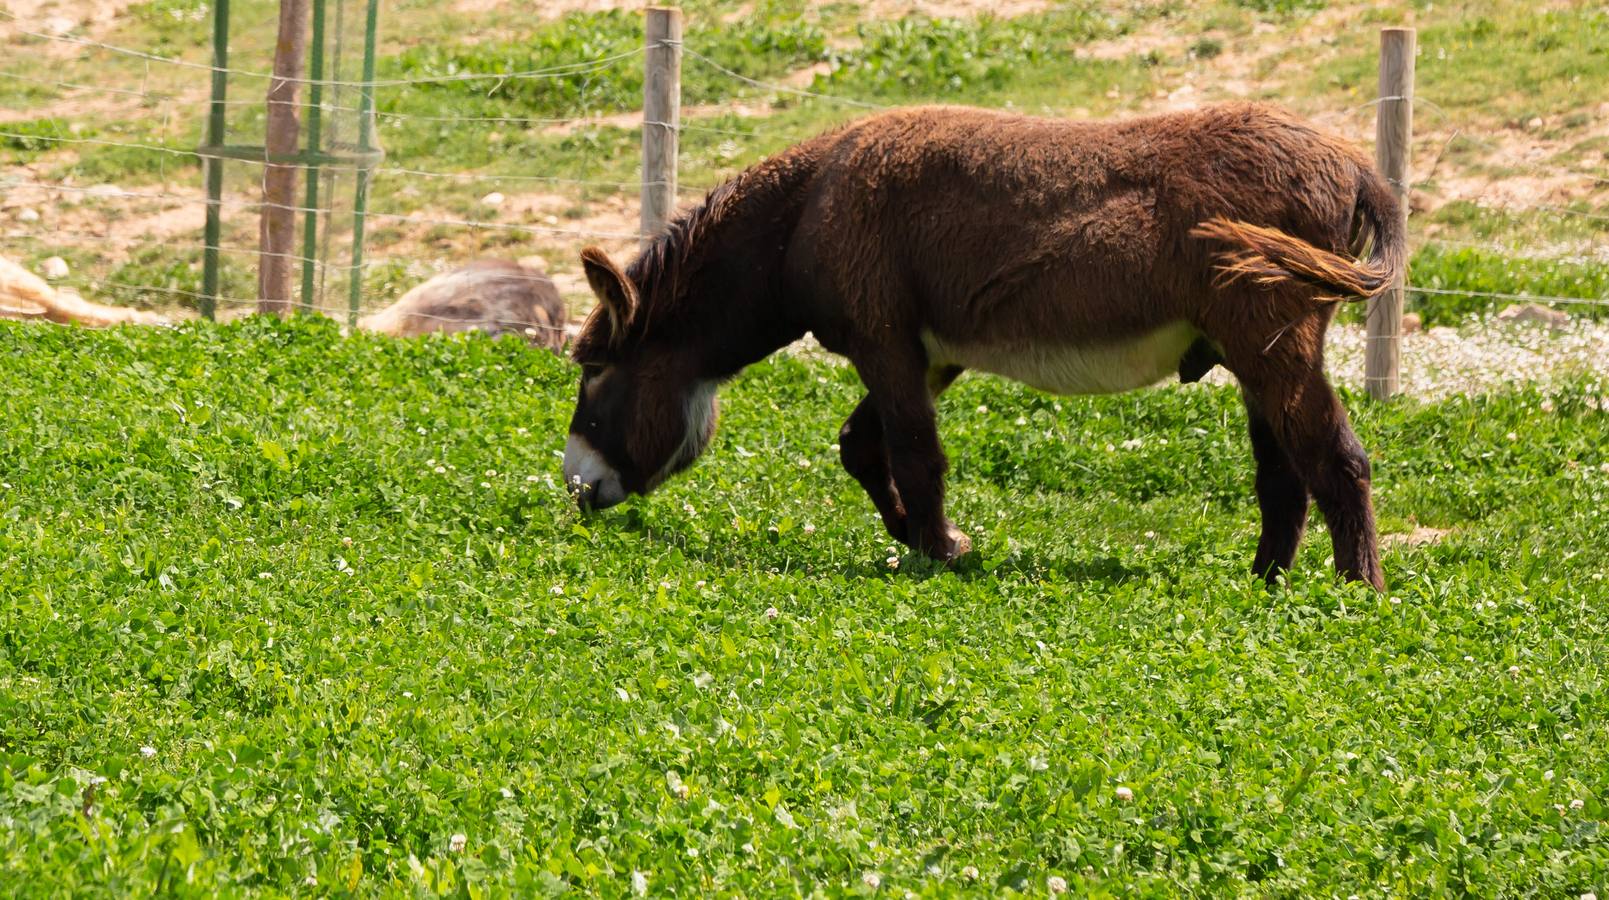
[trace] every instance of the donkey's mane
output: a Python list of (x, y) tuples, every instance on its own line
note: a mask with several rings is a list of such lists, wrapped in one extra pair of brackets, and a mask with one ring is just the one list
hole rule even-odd
[[(713, 188), (697, 206), (675, 217), (639, 254), (624, 273), (638, 292), (638, 306), (628, 327), (632, 336), (638, 338), (645, 334), (653, 319), (673, 311), (685, 300), (687, 280), (698, 264), (693, 251), (735, 205), (739, 185), (744, 179), (746, 171)], [(612, 324), (601, 303), (587, 317), (572, 349), (572, 356), (578, 360), (595, 358), (614, 342), (609, 334)]]
[(672, 312), (686, 297), (687, 282), (698, 262), (694, 255), (697, 249), (708, 244), (705, 239), (737, 205), (740, 185), (748, 173), (744, 172), (713, 188), (699, 205), (676, 217), (649, 244), (627, 268), (626, 274), (638, 289), (640, 307), (637, 313), (645, 329), (654, 314)]

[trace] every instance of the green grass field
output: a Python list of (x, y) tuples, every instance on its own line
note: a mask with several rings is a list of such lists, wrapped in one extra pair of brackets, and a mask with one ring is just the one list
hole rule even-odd
[(1428, 544), (1390, 544), (1388, 598), (1332, 581), (1323, 526), (1315, 525), (1290, 584), (1270, 591), (1246, 575), (1256, 534), (1251, 464), (1234, 391), (1197, 385), (1098, 399), (1053, 399), (989, 378), (966, 378), (941, 401), (955, 515), (980, 548), (958, 571), (940, 571), (890, 546), (830, 445), (859, 392), (850, 369), (785, 357), (756, 366), (723, 392), (724, 425), (705, 460), (656, 496), (583, 519), (556, 484), (575, 375), (569, 364), (511, 341), (342, 339), (329, 323), (248, 323), (106, 333), (0, 324), (0, 866), (6, 896), (527, 896), (563, 893), (666, 896), (1041, 895), (1060, 877), (1076, 896), (1575, 896), (1609, 892), (1609, 584), (1609, 418), (1602, 383), (1421, 406), (1347, 399), (1374, 463), (1383, 531), (1446, 530)]

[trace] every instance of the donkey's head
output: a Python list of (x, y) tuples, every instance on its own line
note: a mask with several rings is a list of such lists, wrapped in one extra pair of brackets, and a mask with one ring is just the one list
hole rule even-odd
[(571, 422), (563, 460), (566, 485), (583, 509), (602, 509), (618, 503), (631, 494), (645, 494), (691, 464), (706, 448), (716, 423), (715, 380), (701, 376), (697, 351), (671, 336), (655, 337), (640, 319), (646, 318), (638, 284), (596, 247), (582, 253), (585, 274), (600, 303), (586, 322), (572, 352), (582, 371), (578, 403)]

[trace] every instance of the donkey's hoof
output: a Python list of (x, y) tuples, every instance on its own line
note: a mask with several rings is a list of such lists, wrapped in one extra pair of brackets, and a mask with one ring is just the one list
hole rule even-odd
[(933, 559), (945, 564), (952, 564), (972, 550), (972, 543), (969, 537), (952, 523), (946, 523), (942, 538), (931, 540), (929, 546), (923, 548), (924, 552)]

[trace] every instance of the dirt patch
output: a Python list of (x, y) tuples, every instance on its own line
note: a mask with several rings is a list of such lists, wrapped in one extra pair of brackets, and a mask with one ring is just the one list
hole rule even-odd
[[(546, 0), (535, 7), (538, 17), (544, 20), (558, 19), (570, 13), (600, 12), (618, 9), (640, 9), (647, 5), (639, 0), (576, 0)], [(454, 0), (452, 11), (463, 13), (481, 13), (494, 12), (505, 8), (507, 0)]]
[(1452, 532), (1447, 529), (1441, 529), (1423, 526), (1419, 526), (1407, 533), (1384, 534), (1380, 538), (1381, 543), (1388, 547), (1418, 547), (1440, 543)]
[[(1191, 109), (1234, 99), (1266, 99), (1288, 106), (1320, 128), (1364, 148), (1373, 146), (1376, 114), (1368, 97), (1338, 102), (1334, 96), (1294, 97), (1286, 83), (1307, 73), (1311, 63), (1331, 58), (1342, 50), (1334, 35), (1356, 28), (1372, 7), (1363, 4), (1328, 7), (1287, 32), (1265, 22), (1254, 23), (1244, 34), (1186, 28), (1176, 15), (1152, 20), (1129, 34), (1092, 43), (1077, 52), (1090, 59), (1121, 60), (1152, 54), (1162, 65), (1154, 94), (1127, 105), (1126, 116)], [(1570, 127), (1568, 137), (1554, 137), (1559, 122), (1543, 119), (1508, 124), (1450, 121), (1431, 107), (1416, 117), (1412, 168), (1415, 212), (1430, 212), (1452, 201), (1468, 201), (1492, 208), (1522, 210), (1581, 201), (1601, 202), (1609, 192), (1609, 180), (1602, 177), (1603, 156), (1592, 153), (1567, 165), (1553, 164), (1582, 143), (1609, 136), (1609, 102), (1580, 111), (1592, 117), (1588, 125)]]
[[(10, 44), (22, 38), (24, 31), (47, 35), (92, 37), (104, 32), (135, 0), (8, 0), (5, 10), (16, 18), (0, 18), (0, 43)], [(60, 41), (48, 41), (43, 45), (29, 50), (52, 58), (68, 58), (80, 54), (81, 48), (74, 44)]]
[(915, 13), (937, 18), (965, 18), (988, 14), (1001, 18), (1015, 17), (1044, 10), (1052, 4), (1046, 0), (942, 0), (872, 0), (863, 4), (867, 13), (878, 18), (898, 18), (904, 15)]
[(71, 122), (115, 121), (132, 118), (143, 108), (143, 102), (137, 98), (113, 95), (84, 93), (47, 101), (37, 107), (10, 108), (0, 109), (0, 125), (11, 123), (31, 121), (43, 118), (53, 118)]

